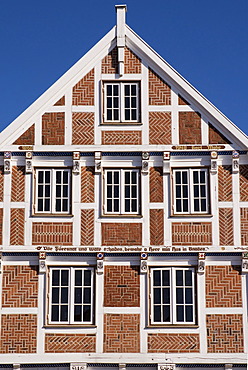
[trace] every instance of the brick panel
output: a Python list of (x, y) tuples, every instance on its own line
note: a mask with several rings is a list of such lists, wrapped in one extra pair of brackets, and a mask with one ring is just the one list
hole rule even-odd
[(179, 94), (178, 97), (178, 105), (190, 105), (190, 103), (184, 98)]
[(104, 314), (104, 337), (103, 352), (112, 353), (140, 353), (140, 314)]
[(219, 229), (220, 245), (234, 245), (234, 238), (233, 231), (234, 233), (233, 224), (233, 209), (231, 208), (220, 208), (219, 211)]
[(142, 245), (142, 223), (102, 223), (102, 246), (128, 245), (126, 246), (135, 245)]
[(10, 220), (10, 245), (24, 245), (25, 225), (25, 209), (17, 208), (15, 209), (11, 209)]
[(72, 245), (72, 223), (59, 223), (53, 222), (35, 223), (34, 221), (32, 232), (32, 244), (35, 245)]
[(0, 245), (2, 245), (2, 233), (3, 229), (2, 231), (3, 223), (3, 209), (0, 208)]
[(206, 266), (206, 307), (242, 307), (242, 296), (241, 275), (240, 266)]
[(171, 112), (149, 112), (149, 144), (154, 144), (155, 145), (160, 144), (164, 145), (168, 144), (172, 144), (171, 131)]
[(55, 112), (51, 113), (47, 113), (43, 114), (42, 119), (42, 144), (45, 145), (64, 145), (65, 127), (65, 113), (61, 112)]
[(94, 113), (81, 112), (75, 113), (76, 112), (72, 113), (72, 144), (75, 145), (93, 145), (94, 143)]
[(109, 307), (140, 307), (140, 281), (139, 266), (105, 266), (104, 277), (104, 306)]
[(248, 201), (248, 165), (240, 165), (240, 201)]
[(141, 145), (142, 143), (142, 132), (140, 131), (102, 131), (102, 144), (105, 145)]
[(73, 87), (72, 98), (72, 105), (94, 105), (94, 69), (93, 69), (85, 76)]
[(124, 72), (125, 74), (136, 73), (138, 74), (141, 73), (141, 60), (136, 54), (132, 52), (129, 48), (125, 47), (124, 56)]
[(64, 106), (65, 104), (65, 96), (61, 97), (54, 105), (55, 106)]
[(105, 74), (113, 74), (111, 73), (117, 74), (118, 72), (118, 51), (116, 46), (112, 51), (107, 54), (102, 60), (102, 73)]
[(23, 166), (13, 166), (12, 168), (11, 187), (11, 201), (14, 202), (24, 202), (25, 200), (25, 167)]
[(149, 172), (150, 176), (150, 202), (161, 202), (162, 204), (163, 200), (163, 168), (161, 167), (151, 167)]
[(218, 200), (221, 201), (232, 201), (232, 167), (228, 165), (229, 166), (224, 165), (226, 166), (218, 166)]
[(179, 112), (179, 143), (182, 144), (201, 144), (201, 117), (200, 113), (196, 112)]
[(171, 87), (158, 75), (151, 69), (149, 67), (149, 105), (170, 105), (171, 103)]
[(34, 124), (24, 132), (13, 144), (14, 145), (34, 145), (35, 143), (35, 126)]
[(92, 166), (83, 166), (85, 167), (81, 167), (81, 202), (84, 203), (90, 203), (94, 202), (94, 192), (95, 186), (94, 167)]
[(2, 314), (1, 321), (1, 332), (0, 353), (8, 354), (9, 353), (36, 353), (37, 333), (37, 316), (32, 314)]
[(94, 209), (83, 209), (85, 210), (81, 210), (81, 245), (85, 245), (92, 246), (94, 245), (94, 225), (95, 221), (94, 216)]
[(153, 245), (164, 245), (164, 210), (162, 209), (150, 209), (150, 244)]
[(175, 245), (212, 245), (212, 224), (207, 222), (187, 222), (183, 223), (177, 222), (179, 223), (172, 223), (172, 244)]
[(48, 353), (72, 353), (72, 352), (76, 353), (95, 352), (96, 350), (96, 334), (58, 334), (50, 333), (45, 335), (45, 352)]
[(241, 208), (240, 211), (241, 230), (241, 245), (248, 245), (248, 208)]
[(20, 265), (16, 266), (3, 266), (2, 299), (2, 307), (37, 307), (38, 297), (38, 266), (27, 266)]
[(148, 334), (148, 353), (191, 353), (200, 351), (200, 343), (198, 334), (183, 334), (185, 333), (175, 334), (160, 333), (156, 334)]
[(206, 316), (207, 324), (207, 335), (208, 353), (239, 353), (244, 352), (243, 329), (243, 324), (242, 315), (238, 314), (215, 314)]
[(209, 124), (209, 144), (230, 144), (230, 141), (221, 133), (210, 123)]
[(0, 166), (0, 202), (3, 202), (4, 188), (4, 175), (3, 166)]

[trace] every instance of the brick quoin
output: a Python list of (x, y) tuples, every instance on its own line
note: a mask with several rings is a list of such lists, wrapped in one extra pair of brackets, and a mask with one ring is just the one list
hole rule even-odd
[(34, 145), (35, 143), (35, 126), (34, 124), (24, 132), (13, 144), (14, 145)]
[(182, 144), (201, 144), (201, 117), (200, 113), (196, 112), (179, 112), (179, 143)]
[(95, 174), (94, 167), (92, 166), (83, 166), (85, 167), (81, 167), (81, 202), (84, 203), (90, 203), (94, 202), (95, 198), (94, 192), (95, 186), (95, 179), (94, 172)]
[(232, 167), (229, 165), (224, 165), (222, 166), (218, 166), (218, 200), (221, 201), (232, 201)]
[(142, 223), (102, 223), (102, 245), (104, 246), (127, 245), (125, 246), (138, 245), (142, 244)]
[(104, 306), (109, 307), (140, 307), (140, 281), (139, 266), (105, 266), (104, 275)]
[(142, 143), (142, 132), (140, 131), (102, 131), (102, 144), (105, 145), (141, 145)]
[(207, 222), (200, 222), (202, 223), (194, 222), (188, 222), (182, 223), (172, 223), (172, 245), (211, 245), (212, 243), (212, 224)]
[(149, 105), (170, 105), (171, 103), (171, 87), (157, 74), (151, 69), (149, 67)]
[(24, 202), (25, 200), (25, 167), (23, 166), (14, 166), (12, 167), (11, 186), (11, 201), (14, 202)]
[(96, 334), (58, 334), (50, 333), (45, 335), (45, 353), (70, 353), (75, 352), (73, 353), (96, 352)]
[(164, 245), (164, 209), (150, 209), (150, 244), (155, 246), (156, 245), (160, 245), (160, 246)]
[(75, 145), (93, 145), (94, 143), (94, 113), (90, 112), (76, 112), (78, 113), (73, 112), (72, 115), (72, 144)]
[(161, 203), (163, 202), (163, 168), (161, 167), (151, 167), (149, 172), (150, 178), (149, 177), (150, 183), (150, 202), (152, 203), (156, 202)]
[(162, 144), (163, 145), (172, 144), (171, 129), (171, 112), (149, 112), (149, 144), (152, 145)]
[(85, 210), (81, 210), (81, 245), (93, 246), (94, 244), (94, 234), (95, 214), (95, 210), (93, 209), (83, 209)]
[(16, 209), (11, 209), (10, 218), (10, 245), (24, 245), (25, 235), (25, 209), (21, 208), (14, 208)]
[(248, 201), (248, 165), (240, 165), (240, 173), (239, 171), (240, 177), (239, 176), (240, 181), (240, 201)]
[(234, 245), (234, 239), (233, 230), (234, 232), (233, 223), (233, 209), (231, 208), (219, 208), (219, 229), (220, 241), (220, 245)]
[(35, 223), (34, 221), (32, 231), (32, 245), (39, 245), (41, 244), (46, 245), (72, 245), (72, 223), (51, 223), (47, 222), (41, 223)]
[(89, 105), (93, 106), (94, 104), (94, 69), (93, 69), (85, 76), (73, 87), (72, 98), (72, 105), (78, 106), (79, 105)]
[(209, 144), (230, 144), (230, 141), (221, 133), (210, 123), (208, 124), (209, 128)]
[(194, 353), (200, 351), (200, 342), (198, 334), (182, 334), (184, 333), (177, 334), (158, 333), (154, 334), (148, 334), (148, 353)]
[(241, 245), (247, 246), (248, 244), (248, 208), (241, 208), (240, 211), (241, 230)]
[(43, 114), (42, 119), (42, 144), (45, 145), (64, 145), (65, 127), (65, 113), (61, 112), (55, 112), (51, 113), (47, 113)]

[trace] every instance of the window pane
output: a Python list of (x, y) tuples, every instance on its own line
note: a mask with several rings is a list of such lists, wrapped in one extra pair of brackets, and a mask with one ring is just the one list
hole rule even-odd
[(115, 84), (113, 86), (113, 95), (115, 96), (119, 96), (119, 85)]
[(134, 199), (132, 201), (132, 210), (130, 211), (135, 212), (137, 212), (138, 211), (137, 206), (137, 201), (138, 200)]
[(45, 185), (45, 197), (50, 197), (50, 185)]
[(77, 322), (81, 322), (82, 320), (82, 306), (80, 305), (75, 305), (74, 308), (74, 321)]
[(114, 175), (114, 184), (119, 184), (119, 172), (116, 172), (115, 170)]
[(183, 270), (176, 270), (176, 285), (178, 286), (182, 286), (183, 284)]
[(58, 185), (56, 187), (56, 197), (61, 197), (61, 187), (62, 186)]
[(125, 108), (130, 108), (130, 101), (129, 97), (126, 97), (125, 100)]
[(82, 286), (82, 270), (75, 270), (75, 286)]
[(52, 303), (59, 303), (59, 288), (52, 288)]
[(125, 96), (130, 95), (130, 85), (126, 85), (124, 86)]
[(137, 120), (137, 110), (135, 109), (136, 110), (132, 109), (131, 112), (131, 120), (134, 120), (132, 121)]
[(69, 274), (68, 270), (61, 270), (61, 285), (64, 286), (68, 286), (68, 280)]
[(177, 198), (181, 198), (181, 186), (177, 185), (176, 186), (176, 196)]
[(83, 299), (83, 303), (91, 303), (91, 288), (85, 288), (84, 291)]
[(57, 212), (61, 212), (61, 202), (59, 198), (58, 200), (57, 198), (55, 207)]
[(153, 273), (153, 285), (156, 286), (160, 286), (161, 284), (161, 272), (158, 270), (154, 270)]
[(43, 185), (38, 185), (38, 197), (42, 197), (43, 195)]
[(114, 212), (119, 212), (119, 200), (117, 199), (118, 200), (114, 200)]
[(181, 304), (185, 303), (184, 302), (183, 295), (183, 288), (177, 288), (176, 291), (176, 303)]
[(63, 204), (62, 211), (64, 212), (68, 212), (69, 208), (68, 210), (68, 199), (63, 199), (62, 206)]
[(68, 288), (61, 288), (61, 303), (68, 303)]
[(130, 114), (130, 110), (126, 110), (125, 108), (125, 119), (126, 121), (131, 119)]
[(178, 199), (176, 201), (176, 212), (182, 212), (182, 206), (181, 201), (182, 200)]
[(154, 306), (154, 322), (161, 322), (161, 307), (160, 305), (158, 306)]
[(183, 184), (187, 184), (188, 182), (188, 178), (187, 180), (188, 175), (187, 177), (188, 173), (186, 171), (182, 171), (182, 182)]
[(43, 201), (44, 200), (40, 199), (38, 201), (38, 211), (43, 211)]
[(192, 271), (190, 270), (185, 270), (185, 285), (188, 286), (192, 286)]
[(187, 304), (191, 304), (193, 303), (193, 299), (192, 295), (193, 291), (192, 293), (192, 288), (186, 288), (185, 291), (185, 303)]
[(163, 308), (163, 322), (170, 322), (170, 306), (168, 305), (164, 305)]
[(60, 175), (62, 175), (61, 171), (56, 171), (56, 182), (57, 184), (61, 184), (62, 182), (62, 176)]
[(125, 184), (130, 184), (130, 172), (129, 171), (125, 171)]
[(60, 321), (68, 321), (68, 306), (66, 305), (62, 305), (61, 308), (60, 317)]
[(186, 322), (193, 322), (193, 306), (186, 306)]
[(170, 271), (168, 270), (163, 270), (162, 273), (162, 285), (165, 286), (170, 286)]
[(205, 183), (206, 181), (206, 172), (204, 171), (200, 171), (200, 183)]
[(206, 199), (201, 199), (201, 210), (202, 212), (207, 211), (207, 206)]
[(183, 202), (183, 212), (188, 212), (188, 199), (184, 199)]
[(50, 183), (50, 171), (45, 171), (45, 183)]
[(199, 172), (197, 171), (193, 171), (193, 182), (194, 184), (198, 184), (199, 182)]
[(177, 318), (176, 316), (176, 318), (178, 322), (183, 322), (184, 320), (184, 306), (177, 306), (176, 311)]
[(44, 211), (50, 211), (50, 199), (45, 199), (45, 206)]
[(75, 288), (75, 289), (74, 292), (75, 290), (74, 299), (74, 303), (82, 303), (82, 289), (81, 287), (79, 288)]
[(170, 304), (170, 288), (163, 288), (163, 304)]
[(52, 284), (53, 286), (57, 286), (59, 285), (59, 281), (60, 271), (58, 270), (52, 270)]
[(132, 184), (137, 184), (137, 177), (138, 173), (135, 171), (133, 171), (131, 172), (132, 176)]
[(84, 305), (83, 308), (83, 321), (89, 322), (91, 317), (90, 318), (91, 314), (91, 306), (89, 305)]
[(200, 207), (198, 206), (200, 206), (199, 199), (194, 199), (194, 210), (195, 212), (199, 212), (200, 211)]
[(153, 301), (155, 301), (152, 303), (157, 304), (161, 304), (161, 290), (160, 288), (156, 288), (152, 291), (154, 291), (154, 297)]
[(84, 273), (84, 286), (91, 286), (91, 270), (85, 270)]
[(137, 94), (137, 85), (133, 85), (135, 84), (131, 85), (131, 95), (132, 95), (136, 96)]
[(111, 85), (107, 85), (107, 94), (108, 96), (112, 95), (112, 86)]
[(59, 306), (57, 305), (52, 305), (51, 316), (51, 321), (59, 321)]
[(127, 199), (125, 201), (125, 212), (130, 212), (131, 211), (130, 208), (130, 201), (131, 200)]
[(44, 179), (44, 172), (42, 171), (38, 171), (38, 183), (43, 183)]

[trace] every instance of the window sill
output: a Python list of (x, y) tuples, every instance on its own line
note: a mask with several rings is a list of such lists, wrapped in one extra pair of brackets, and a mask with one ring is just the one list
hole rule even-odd
[(209, 218), (213, 217), (213, 215), (208, 213), (209, 214), (202, 213), (188, 214), (184, 213), (180, 214), (176, 214), (172, 213), (170, 217), (177, 218), (175, 217), (179, 218), (181, 217), (186, 218), (187, 216), (187, 218), (191, 217), (192, 218), (196, 217), (199, 218), (204, 217)]
[(56, 213), (34, 213), (33, 212), (32, 217), (56, 217), (71, 218), (75, 215), (71, 214), (66, 214), (62, 213), (64, 214)]
[(199, 328), (199, 325), (197, 324), (150, 324), (146, 326), (146, 329), (154, 329), (159, 328), (157, 329), (166, 328), (174, 328), (172, 327), (179, 328)]
[(140, 122), (122, 122), (112, 121), (114, 122), (108, 121), (110, 122), (103, 122), (99, 124), (102, 126), (109, 126), (107, 125), (112, 126), (140, 126), (144, 124)]
[(123, 218), (127, 219), (125, 218), (139, 219), (143, 218), (143, 215), (137, 214), (138, 215), (134, 214), (127, 215), (125, 214), (103, 214), (99, 217), (103, 219), (106, 218)]
[(61, 328), (85, 328), (85, 329), (89, 328), (90, 329), (98, 327), (94, 324), (46, 324), (42, 326), (44, 327), (43, 328)]

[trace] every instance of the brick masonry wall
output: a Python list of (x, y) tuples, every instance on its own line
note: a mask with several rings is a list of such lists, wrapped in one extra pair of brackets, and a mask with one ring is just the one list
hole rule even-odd
[(171, 112), (149, 112), (149, 143), (150, 145), (155, 144), (153, 145), (161, 144), (163, 145), (172, 144), (171, 129)]
[(230, 144), (230, 141), (221, 133), (210, 123), (209, 124), (209, 144)]
[(140, 353), (140, 314), (104, 314), (104, 335), (103, 352), (112, 353)]
[(150, 202), (154, 203), (159, 202), (163, 203), (163, 168), (161, 167), (151, 167), (149, 172), (150, 178), (149, 177), (150, 183)]
[(242, 208), (240, 209), (240, 213), (241, 231), (241, 245), (248, 245), (248, 208)]
[(206, 307), (242, 307), (242, 296), (241, 275), (240, 266), (235, 266), (206, 266)]
[(51, 113), (47, 113), (43, 114), (42, 119), (42, 144), (45, 145), (64, 145), (65, 127), (65, 113), (61, 112), (55, 112)]
[(140, 281), (139, 266), (105, 266), (104, 275), (104, 307), (140, 307)]
[(182, 144), (201, 144), (201, 117), (200, 113), (196, 112), (179, 112), (179, 143)]
[(151, 69), (149, 67), (149, 105), (170, 105), (171, 103), (171, 87), (157, 74)]
[(102, 144), (105, 145), (141, 145), (142, 143), (142, 132), (140, 131), (102, 131)]
[(0, 202), (3, 202), (4, 188), (4, 177), (3, 166), (0, 166)]
[(215, 314), (206, 316), (207, 324), (207, 333), (208, 353), (240, 353), (244, 352), (243, 329), (243, 322), (241, 314)]
[(113, 74), (111, 73), (117, 74), (118, 72), (118, 51), (116, 46), (112, 51), (107, 54), (102, 60), (102, 73), (105, 74)]
[(0, 245), (2, 245), (2, 234), (3, 228), (2, 230), (3, 226), (3, 210), (4, 209), (0, 208)]
[(127, 245), (125, 246), (138, 245), (142, 244), (142, 223), (102, 223), (102, 245), (104, 246)]
[(13, 166), (12, 168), (11, 187), (11, 201), (14, 202), (24, 202), (25, 200), (25, 167), (23, 166)]
[(95, 352), (96, 350), (96, 334), (58, 334), (50, 333), (45, 335), (45, 353), (72, 353), (72, 352), (76, 353)]
[(248, 165), (240, 165), (240, 201), (248, 201)]
[(38, 266), (29, 266), (19, 265), (17, 266), (4, 266), (3, 269), (2, 296), (2, 307), (37, 307), (38, 297)]
[(55, 106), (64, 106), (65, 104), (65, 96), (61, 97), (54, 105)]
[(162, 209), (150, 209), (150, 244), (153, 245), (164, 245), (164, 210)]
[(43, 244), (44, 245), (72, 245), (72, 223), (58, 223), (54, 222), (54, 223), (50, 222), (36, 223), (34, 221), (32, 231), (32, 244), (35, 245)]
[(156, 333), (152, 334), (148, 334), (148, 353), (192, 353), (200, 351), (200, 343), (198, 334), (186, 334), (182, 333), (178, 334)]
[(11, 209), (10, 218), (10, 245), (24, 245), (25, 227), (25, 209), (19, 208), (14, 208), (16, 209)]
[(94, 69), (93, 69), (85, 76), (73, 87), (72, 98), (72, 105), (94, 105)]
[(95, 211), (94, 209), (83, 209), (85, 210), (81, 210), (81, 245), (93, 246), (94, 244), (94, 225), (95, 221), (94, 217)]
[(233, 231), (234, 233), (233, 224), (233, 209), (231, 208), (219, 208), (219, 227), (220, 245), (234, 245), (234, 238)]
[(218, 166), (218, 200), (221, 201), (232, 201), (232, 167), (228, 165), (229, 166), (224, 165), (226, 166)]
[(14, 145), (34, 145), (35, 143), (35, 126), (34, 124), (24, 132), (13, 144)]
[(190, 105), (189, 102), (186, 102), (188, 101), (179, 94), (178, 97), (178, 105)]
[(94, 113), (90, 112), (79, 112), (75, 113), (76, 112), (72, 113), (72, 144), (75, 145), (93, 145), (94, 143)]
[(177, 223), (172, 223), (172, 244), (175, 245), (212, 245), (212, 224), (207, 222), (200, 222), (202, 223), (194, 222), (179, 222)]
[(125, 47), (124, 56), (124, 73), (127, 74), (134, 73), (138, 74), (141, 73), (141, 60), (136, 54), (132, 52), (129, 48)]
[(25, 353), (29, 354), (32, 353), (36, 353), (37, 331), (37, 316), (33, 314), (2, 314), (1, 321), (1, 332), (0, 349), (0, 353), (4, 354), (13, 353)]
[(92, 166), (83, 166), (85, 167), (81, 167), (81, 202), (84, 203), (90, 203), (94, 202), (94, 192), (95, 186), (94, 167)]

